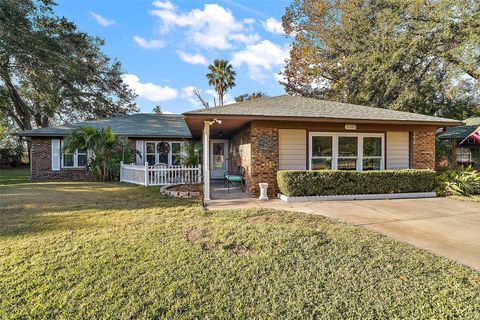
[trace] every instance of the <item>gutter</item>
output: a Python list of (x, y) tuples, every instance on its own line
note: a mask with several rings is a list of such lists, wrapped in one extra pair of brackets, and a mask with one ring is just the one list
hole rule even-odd
[(183, 114), (185, 120), (211, 120), (212, 118), (229, 119), (243, 119), (248, 121), (255, 120), (289, 121), (319, 122), (338, 123), (349, 123), (353, 124), (357, 123), (374, 124), (382, 123), (389, 124), (397, 124), (426, 125), (432, 125), (440, 127), (457, 126), (463, 125), (463, 121), (433, 121), (411, 120), (396, 120), (374, 119), (365, 119), (343, 118), (312, 117), (281, 116), (250, 115), (212, 114), (202, 114), (188, 113), (189, 112)]

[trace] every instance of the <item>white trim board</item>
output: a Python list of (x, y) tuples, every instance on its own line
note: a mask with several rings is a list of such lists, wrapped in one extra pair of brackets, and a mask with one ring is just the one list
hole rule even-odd
[(367, 194), (345, 195), (314, 196), (286, 196), (280, 193), (278, 195), (279, 199), (285, 202), (296, 202), (319, 201), (340, 201), (363, 200), (374, 200), (397, 199), (427, 198), (432, 198), (436, 197), (436, 192), (417, 192), (415, 193), (403, 193), (381, 194)]

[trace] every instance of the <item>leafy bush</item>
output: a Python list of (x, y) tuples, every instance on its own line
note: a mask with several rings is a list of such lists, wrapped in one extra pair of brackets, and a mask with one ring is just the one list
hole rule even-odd
[(344, 195), (355, 194), (373, 194), (396, 193), (423, 192), (431, 192), (436, 190), (437, 184), (435, 171), (429, 170), (396, 170), (374, 171), (365, 171), (361, 172), (353, 171), (301, 170), (282, 170), (277, 172), (277, 180), (280, 192), (285, 195), (290, 196)]
[(463, 167), (463, 166), (458, 169), (451, 169), (447, 170), (440, 174), (439, 179), (440, 191), (446, 195), (461, 195), (463, 196), (480, 195), (480, 173), (474, 170), (472, 166)]
[(182, 163), (185, 165), (196, 165), (201, 164), (202, 160), (202, 143), (197, 141), (184, 141), (182, 149), (183, 153), (182, 158)]
[(63, 151), (73, 152), (78, 149), (82, 149), (91, 150), (94, 156), (87, 160), (89, 161), (87, 166), (97, 180), (104, 181), (118, 179), (121, 160), (125, 163), (133, 163), (135, 156), (138, 152), (129, 145), (127, 138), (117, 137), (110, 126), (99, 130), (93, 127), (85, 126), (72, 131), (65, 141)]

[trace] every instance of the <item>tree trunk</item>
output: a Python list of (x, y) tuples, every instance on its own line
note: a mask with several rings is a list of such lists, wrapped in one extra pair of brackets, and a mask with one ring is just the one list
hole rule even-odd
[(221, 88), (218, 88), (217, 91), (218, 96), (219, 100), (219, 105), (222, 106), (223, 106), (223, 92)]
[(7, 109), (7, 111), (12, 117), (20, 128), (24, 131), (33, 129), (31, 123), (32, 114), (30, 109), (21, 97), (12, 81), (8, 71), (8, 61), (2, 65), (0, 72), (0, 78), (4, 81), (11, 100), (13, 104), (13, 109)]

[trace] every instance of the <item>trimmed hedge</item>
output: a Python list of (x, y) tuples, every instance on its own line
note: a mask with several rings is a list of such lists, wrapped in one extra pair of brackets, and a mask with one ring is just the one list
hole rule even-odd
[(431, 192), (435, 191), (437, 186), (436, 177), (436, 172), (432, 170), (417, 170), (410, 169), (404, 170), (366, 171), (361, 172), (353, 171), (302, 170), (282, 170), (277, 172), (277, 180), (279, 189), (281, 193), (287, 196), (309, 196), (332, 195), (373, 194), (423, 192)]

